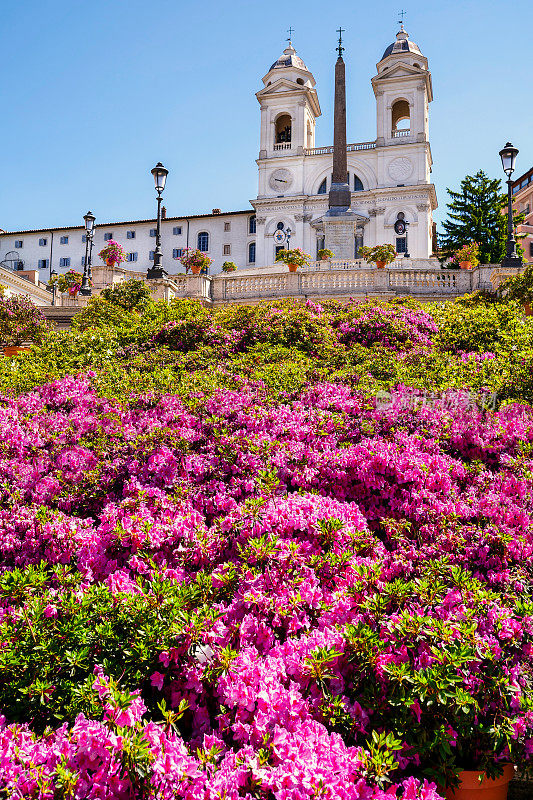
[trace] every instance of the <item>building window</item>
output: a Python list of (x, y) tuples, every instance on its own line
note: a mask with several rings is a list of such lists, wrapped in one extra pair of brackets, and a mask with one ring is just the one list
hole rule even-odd
[(251, 242), (248, 247), (248, 262), (252, 264), (255, 263), (256, 259), (256, 244), (255, 242)]
[(150, 251), (149, 254), (149, 260), (152, 261), (154, 260), (155, 251)]
[(256, 232), (256, 216), (254, 215), (249, 218), (249, 234), (255, 234)]
[(130, 262), (136, 262), (138, 257), (138, 253), (136, 252), (131, 252), (127, 254), (127, 261)]
[(209, 234), (206, 232), (199, 232), (197, 239), (197, 249), (203, 252), (208, 252), (209, 248)]
[(359, 177), (356, 175), (354, 175), (354, 190), (355, 192), (364, 190), (363, 184)]
[(81, 266), (84, 267), (85, 265), (85, 256), (82, 256), (81, 259)]
[(181, 248), (176, 248), (174, 249), (173, 250), (173, 257), (174, 259), (178, 259), (182, 257), (183, 253), (183, 249)]
[(175, 226), (173, 229), (173, 235), (181, 235), (182, 233), (182, 227), (180, 226)]
[(83, 234), (82, 237), (82, 243), (86, 243), (87, 239), (87, 238), (86, 234)]
[(149, 235), (151, 236), (149, 237), (156, 237), (157, 233), (157, 230), (155, 229), (150, 229)]
[(285, 249), (287, 249), (282, 245), (280, 246), (276, 246), (275, 251), (275, 255), (277, 256), (279, 252)]
[(38, 269), (41, 270), (48, 269), (49, 261), (48, 259), (40, 259), (38, 262)]
[(45, 238), (40, 238), (39, 241), (39, 246), (46, 246), (47, 244), (47, 239)]
[(60, 244), (64, 245), (68, 244), (69, 240), (69, 237), (66, 235), (60, 237)]
[(110, 232), (106, 233), (104, 233), (104, 241), (108, 241), (112, 239), (113, 239), (113, 234)]
[(529, 246), (530, 254), (530, 258), (533, 258), (533, 243), (531, 240)]
[(127, 239), (134, 239), (135, 237), (135, 231), (127, 231)]
[(398, 254), (401, 254), (407, 252), (406, 242), (406, 238), (404, 237), (399, 237), (401, 238), (396, 238), (396, 250)]
[(284, 223), (282, 222), (278, 222), (276, 228), (278, 230), (283, 230), (284, 228)]
[(231, 223), (229, 222), (225, 222), (224, 225), (224, 232), (229, 232), (231, 229)]
[(15, 249), (22, 249), (23, 247), (23, 240), (15, 240), (15, 244), (14, 245)]
[(231, 255), (231, 246), (230, 244), (227, 244), (223, 245), (223, 254), (224, 256), (229, 255)]
[(60, 258), (59, 265), (59, 266), (64, 268), (66, 267), (70, 267), (70, 261), (71, 261), (70, 257), (62, 257), (64, 258)]
[(327, 178), (324, 178), (320, 185), (318, 189), (317, 194), (326, 194), (327, 192)]
[(363, 246), (364, 241), (363, 240), (363, 235), (359, 234), (358, 233), (355, 237), (355, 250), (354, 257), (356, 258), (360, 258), (359, 252), (360, 250)]

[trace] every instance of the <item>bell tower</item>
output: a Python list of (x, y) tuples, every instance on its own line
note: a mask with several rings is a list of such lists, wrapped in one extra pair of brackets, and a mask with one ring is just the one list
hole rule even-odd
[(372, 85), (376, 99), (377, 121), (377, 146), (429, 141), (429, 114), (428, 107), (433, 98), (431, 75), (428, 68), (428, 61), (416, 44), (412, 42), (402, 23), (400, 30), (396, 35), (396, 41), (387, 48), (377, 66), (377, 75), (372, 78)]
[(282, 55), (272, 65), (263, 79), (264, 87), (256, 95), (261, 107), (260, 160), (281, 156), (303, 155), (306, 148), (313, 148), (315, 144), (315, 129), (316, 119), (321, 113), (313, 75), (296, 52), (290, 40)]

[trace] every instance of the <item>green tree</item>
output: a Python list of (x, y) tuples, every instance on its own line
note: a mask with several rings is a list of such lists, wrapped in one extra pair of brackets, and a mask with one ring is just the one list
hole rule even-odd
[[(444, 232), (440, 237), (440, 253), (443, 258), (449, 258), (459, 247), (474, 241), (480, 245), (480, 263), (499, 263), (505, 254), (505, 244), (507, 236), (507, 214), (503, 213), (507, 205), (507, 195), (502, 193), (501, 180), (489, 178), (482, 169), (474, 175), (467, 175), (461, 182), (460, 191), (457, 192), (447, 188), (451, 200), (447, 205), (448, 217), (443, 223)], [(515, 215), (515, 224), (519, 223), (524, 215)]]

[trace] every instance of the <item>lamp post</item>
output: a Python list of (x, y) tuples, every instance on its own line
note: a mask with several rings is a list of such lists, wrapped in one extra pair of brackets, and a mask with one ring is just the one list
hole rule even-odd
[(91, 287), (92, 279), (91, 264), (93, 240), (95, 216), (89, 211), (84, 216), (86, 236), (86, 251), (83, 276), (79, 293), (85, 296), (89, 296), (93, 293)]
[(169, 171), (159, 162), (151, 171), (154, 178), (157, 195), (157, 216), (156, 239), (156, 247), (154, 253), (153, 265), (147, 270), (147, 279), (161, 279), (167, 274), (162, 265), (161, 232), (161, 211), (162, 193), (165, 187), (166, 179)]
[(292, 232), (291, 228), (287, 226), (286, 231), (287, 245), (287, 249), (290, 249), (290, 240)]
[(50, 273), (50, 281), (52, 281), (51, 285), (52, 299), (51, 305), (54, 306), (56, 305), (56, 284), (54, 280), (52, 279), (58, 275), (57, 271), (53, 270)]
[(517, 255), (514, 231), (512, 203), (512, 181), (511, 176), (514, 171), (516, 158), (519, 150), (508, 141), (505, 146), (499, 153), (502, 163), (503, 170), (507, 176), (508, 198), (508, 222), (507, 231), (506, 254), (502, 261), (501, 267), (508, 267), (518, 268), (522, 266), (522, 259)]

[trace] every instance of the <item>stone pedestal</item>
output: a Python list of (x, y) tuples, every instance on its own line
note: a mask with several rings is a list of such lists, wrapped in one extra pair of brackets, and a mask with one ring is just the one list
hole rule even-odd
[(325, 247), (333, 252), (335, 259), (346, 260), (353, 260), (355, 257), (355, 246), (356, 224), (361, 222), (361, 215), (355, 213), (350, 211), (337, 211), (331, 208), (322, 219), (325, 237)]

